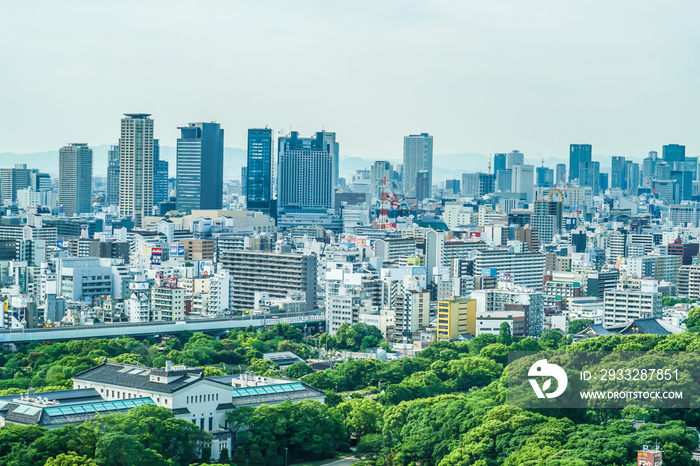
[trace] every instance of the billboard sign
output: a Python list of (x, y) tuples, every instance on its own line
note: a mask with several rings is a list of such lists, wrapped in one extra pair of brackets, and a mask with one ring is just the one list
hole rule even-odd
[(169, 253), (171, 257), (184, 257), (185, 255), (185, 247), (184, 243), (170, 243), (169, 246)]
[(162, 248), (157, 248), (153, 247), (155, 248), (151, 248), (151, 265), (161, 265), (162, 261)]

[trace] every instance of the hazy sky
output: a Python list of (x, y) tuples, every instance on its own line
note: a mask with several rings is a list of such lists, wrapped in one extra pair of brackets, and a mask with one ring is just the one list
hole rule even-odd
[(689, 156), (700, 153), (699, 117), (700, 101), (700, 3), (693, 1), (588, 0), (584, 1), (405, 1), (258, 0), (252, 1), (1, 1), (0, 6), (0, 152), (29, 152), (56, 149), (67, 142), (114, 143), (118, 139), (120, 117), (123, 112), (152, 112), (161, 145), (175, 145), (177, 127), (192, 121), (219, 121), (225, 130), (225, 146), (246, 148), (246, 128), (268, 125), (277, 130), (296, 129), (306, 136), (322, 128), (337, 132), (343, 155), (396, 159), (402, 157), (402, 135), (419, 132), (434, 134), (435, 153), (502, 152), (518, 148), (529, 157), (567, 157), (569, 143), (592, 143), (594, 154), (641, 156), (670, 142), (686, 144)]

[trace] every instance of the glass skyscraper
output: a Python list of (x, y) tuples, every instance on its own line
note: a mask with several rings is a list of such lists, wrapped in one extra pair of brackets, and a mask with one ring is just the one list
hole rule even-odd
[(569, 180), (579, 179), (580, 175), (580, 164), (592, 161), (592, 146), (589, 144), (571, 144), (570, 147)]
[(272, 208), (274, 181), (274, 160), (273, 155), (274, 147), (273, 130), (268, 128), (261, 129), (248, 129), (247, 164), (245, 178), (245, 186), (246, 204), (248, 209), (270, 213)]
[(160, 153), (159, 140), (154, 138), (154, 163), (153, 198), (153, 202), (156, 206), (163, 202), (167, 202), (169, 198), (168, 187), (168, 178), (169, 162), (160, 159)]
[(223, 204), (223, 180), (224, 132), (218, 123), (199, 123), (190, 123), (185, 127), (178, 128), (181, 132), (181, 136), (177, 141), (177, 197), (176, 201), (177, 209), (183, 211), (189, 211), (197, 209), (221, 209)]

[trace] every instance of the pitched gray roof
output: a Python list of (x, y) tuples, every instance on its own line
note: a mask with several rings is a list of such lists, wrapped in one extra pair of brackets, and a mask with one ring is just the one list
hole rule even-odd
[(112, 362), (108, 361), (74, 376), (75, 381), (84, 381), (101, 383), (142, 390), (161, 393), (171, 393), (193, 384), (202, 379), (203, 375), (202, 369), (192, 368), (179, 371), (171, 371), (170, 374), (176, 376), (176, 379), (168, 383), (152, 382), (150, 378), (151, 373), (161, 376), (165, 375), (164, 370)]

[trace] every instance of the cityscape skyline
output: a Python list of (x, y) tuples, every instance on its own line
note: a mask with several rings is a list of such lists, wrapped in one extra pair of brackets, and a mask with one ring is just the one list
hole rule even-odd
[[(114, 144), (111, 128), (117, 115), (130, 110), (151, 112), (159, 122), (155, 137), (163, 141), (174, 141), (181, 121), (216, 121), (228, 129), (229, 146), (245, 148), (247, 127), (293, 128), (305, 135), (326, 127), (344, 136), (344, 154), (379, 160), (401, 156), (403, 135), (426, 131), (436, 137), (435, 153), (492, 152), (492, 147), (515, 148), (544, 157), (563, 157), (570, 141), (590, 141), (611, 154), (642, 156), (660, 140), (682, 142), (691, 149), (700, 146), (700, 136), (695, 135), (692, 110), (700, 100), (693, 16), (699, 6), (681, 1), (663, 12), (650, 3), (594, 3), (569, 10), (554, 2), (544, 2), (536, 9), (508, 2), (506, 7), (453, 4), (386, 2), (381, 5), (326, 5), (322, 8), (291, 7), (278, 2), (236, 6), (235, 18), (224, 5), (205, 10), (192, 23), (187, 39), (174, 33), (173, 26), (132, 17), (115, 5), (105, 6), (107, 14), (122, 21), (122, 29), (103, 28), (95, 11), (80, 10), (65, 16), (49, 1), (39, 9), (23, 4), (6, 5), (0, 29), (16, 45), (1, 52), (9, 72), (0, 78), (11, 92), (3, 96), (3, 107), (12, 118), (5, 118), (0, 128), (3, 152), (28, 153), (59, 147), (71, 141)], [(296, 55), (283, 50), (301, 50), (313, 47), (328, 61), (321, 71), (280, 81), (275, 70), (291, 68)], [(181, 95), (181, 88), (196, 75), (210, 75), (210, 83), (196, 95)], [(136, 84), (133, 78), (120, 79), (117, 71), (134, 65), (154, 79)], [(188, 16), (189, 5), (175, 1), (168, 5), (169, 25)], [(334, 106), (319, 107), (306, 105), (319, 91), (334, 98)], [(183, 52), (196, 50), (193, 66), (181, 70), (179, 58)], [(143, 17), (160, 17), (163, 13), (158, 2), (143, 7)], [(74, 28), (91, 33), (88, 44), (62, 32)], [(145, 34), (155, 39), (149, 49), (134, 46), (136, 38)], [(237, 70), (256, 67), (255, 80)], [(382, 131), (373, 131), (375, 124), (369, 114), (382, 120)], [(358, 17), (365, 19), (362, 32), (355, 27)], [(52, 74), (43, 73), (43, 63), (51, 64)], [(321, 32), (329, 36), (327, 42), (315, 40)], [(50, 50), (38, 45), (52, 43)], [(586, 27), (595, 23), (595, 33)]]

